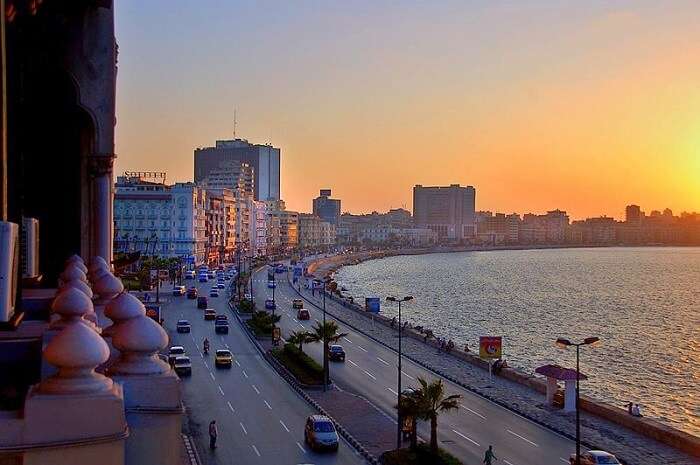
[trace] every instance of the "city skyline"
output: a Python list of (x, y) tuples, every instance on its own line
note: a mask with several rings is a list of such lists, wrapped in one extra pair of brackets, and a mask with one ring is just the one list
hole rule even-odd
[[(179, 4), (170, 9), (157, 2), (142, 5), (117, 3), (117, 37), (120, 47), (116, 170), (154, 169), (167, 171), (173, 181), (191, 180), (191, 150), (233, 136), (233, 111), (238, 108), (238, 136), (260, 144), (269, 142), (282, 149), (282, 196), (291, 210), (307, 211), (319, 188), (331, 187), (346, 211), (363, 212), (409, 206), (412, 185), (474, 185), (479, 189), (478, 210), (540, 212), (560, 207), (575, 218), (605, 215), (622, 219), (627, 203), (646, 205), (648, 210), (670, 208), (675, 212), (700, 210), (700, 158), (697, 154), (700, 65), (691, 46), (700, 36), (693, 22), (698, 5), (679, 1), (672, 8), (652, 2), (588, 3), (584, 6), (531, 2), (509, 5), (454, 4), (394, 6), (359, 3), (348, 6), (264, 4), (248, 5)], [(158, 36), (148, 24), (160, 23)]]

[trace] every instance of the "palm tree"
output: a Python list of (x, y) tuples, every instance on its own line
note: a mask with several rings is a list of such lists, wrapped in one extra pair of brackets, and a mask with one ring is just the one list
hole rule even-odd
[(437, 454), (438, 450), (437, 435), (437, 420), (438, 416), (441, 412), (445, 412), (459, 408), (459, 400), (463, 397), (457, 394), (446, 396), (444, 384), (440, 378), (429, 383), (423, 378), (419, 377), (418, 381), (420, 388), (414, 393), (415, 399), (419, 406), (418, 413), (418, 418), (430, 421), (431, 430), (430, 443), (430, 448), (433, 454)]
[(311, 335), (313, 342), (324, 342), (323, 351), (324, 349), (324, 379), (326, 386), (328, 383), (328, 374), (329, 368), (327, 362), (328, 358), (329, 344), (332, 342), (336, 342), (343, 337), (347, 336), (347, 333), (339, 333), (338, 325), (333, 321), (329, 321), (324, 324), (319, 322), (313, 329), (314, 331)]
[(313, 334), (307, 331), (293, 331), (287, 339), (287, 342), (293, 344), (298, 344), (299, 350), (301, 352), (303, 352), (303, 344), (312, 342), (316, 342)]
[(411, 449), (415, 449), (417, 446), (417, 419), (421, 414), (421, 406), (419, 400), (416, 395), (416, 391), (413, 392), (402, 394), (400, 398), (400, 403), (395, 407), (399, 412), (399, 417), (404, 421), (407, 419), (411, 419), (411, 426), (410, 445)]

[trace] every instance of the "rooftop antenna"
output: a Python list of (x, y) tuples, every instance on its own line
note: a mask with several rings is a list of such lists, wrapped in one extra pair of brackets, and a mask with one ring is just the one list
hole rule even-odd
[(233, 131), (234, 139), (236, 139), (237, 135), (237, 111), (235, 107), (234, 108), (234, 120)]

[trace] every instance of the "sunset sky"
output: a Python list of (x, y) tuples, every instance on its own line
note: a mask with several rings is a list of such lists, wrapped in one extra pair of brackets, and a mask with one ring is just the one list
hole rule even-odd
[(123, 0), (116, 2), (119, 55), (116, 170), (167, 170), (169, 182), (193, 179), (193, 149), (233, 135), (233, 108), (238, 108), (238, 136), (256, 143), (270, 143), (282, 149), (282, 193), (290, 210), (309, 211), (319, 188), (332, 188), (334, 196), (343, 200), (343, 210), (357, 213), (411, 206), (412, 186), (459, 183), (477, 188), (477, 210), (539, 212), (561, 207), (575, 219), (602, 214), (622, 218), (626, 204), (637, 203), (645, 209), (700, 210), (700, 1), (687, 1), (415, 1), (252, 1)]

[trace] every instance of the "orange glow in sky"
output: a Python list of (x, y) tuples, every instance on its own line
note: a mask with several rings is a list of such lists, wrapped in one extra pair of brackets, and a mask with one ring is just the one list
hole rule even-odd
[(623, 218), (625, 205), (635, 202), (645, 209), (700, 210), (700, 28), (696, 27), (700, 4), (694, 1), (646, 2), (522, 2), (509, 5), (487, 2), (351, 2), (347, 5), (303, 2), (253, 3), (184, 2), (170, 9), (157, 2), (117, 2), (119, 53), (117, 147), (117, 170), (167, 170), (169, 182), (193, 179), (193, 149), (232, 136), (234, 106), (238, 112), (238, 135), (256, 143), (270, 142), (282, 149), (282, 192), (289, 209), (308, 211), (320, 188), (331, 188), (345, 210), (358, 213), (400, 207), (411, 209), (411, 186), (459, 183), (477, 188), (477, 209), (507, 212), (540, 212), (561, 207), (574, 218), (602, 215)]

